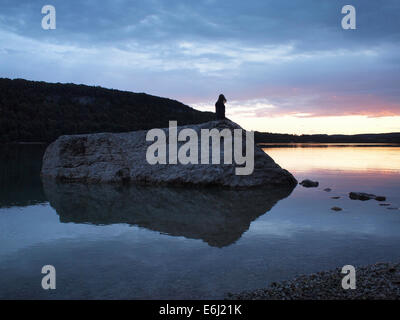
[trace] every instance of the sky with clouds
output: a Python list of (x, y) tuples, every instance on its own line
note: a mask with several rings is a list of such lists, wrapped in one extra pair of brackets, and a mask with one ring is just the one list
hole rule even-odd
[[(47, 0), (0, 0), (0, 77), (15, 78), (53, 82), (71, 82), (146, 93), (175, 99), (201, 110), (213, 110), (216, 97), (223, 92), (227, 98), (227, 116), (247, 129), (274, 132), (303, 133), (347, 133), (400, 131), (400, 2), (396, 0), (252, 0), (245, 1), (227, 0)], [(341, 26), (342, 6), (350, 4), (356, 8), (357, 30), (343, 30)], [(42, 30), (42, 6), (52, 4), (56, 8), (57, 30)]]

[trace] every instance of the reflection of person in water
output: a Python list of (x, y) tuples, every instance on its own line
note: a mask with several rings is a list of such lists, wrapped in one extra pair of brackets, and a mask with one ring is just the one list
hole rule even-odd
[(215, 105), (216, 109), (216, 114), (217, 120), (221, 120), (225, 119), (225, 104), (227, 101), (224, 95), (222, 94), (220, 94), (218, 100)]

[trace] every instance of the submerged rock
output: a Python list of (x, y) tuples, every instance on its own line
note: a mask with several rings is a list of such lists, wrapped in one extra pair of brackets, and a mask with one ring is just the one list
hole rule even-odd
[(377, 196), (373, 194), (364, 193), (360, 192), (350, 192), (349, 194), (349, 198), (353, 200), (358, 200), (365, 201), (369, 200), (374, 199), (377, 201), (386, 201), (386, 197), (382, 196)]
[(332, 196), (331, 199), (340, 199), (340, 196)]
[(313, 187), (317, 187), (319, 186), (319, 182), (310, 180), (308, 179), (301, 181), (300, 184), (304, 187), (309, 188)]
[[(235, 169), (241, 166), (234, 164), (181, 164), (178, 160), (178, 164), (149, 164), (146, 158), (147, 149), (155, 142), (146, 140), (147, 130), (123, 133), (104, 133), (81, 135), (62, 136), (48, 146), (43, 159), (42, 177), (48, 177), (67, 182), (106, 183), (134, 183), (184, 185), (216, 185), (236, 188), (260, 186), (281, 187), (285, 186), (294, 187), (297, 183), (296, 179), (287, 171), (283, 169), (270, 157), (254, 144), (254, 171), (249, 175), (236, 175)], [(196, 125), (177, 127), (177, 134), (183, 129), (193, 129), (200, 138), (201, 129), (229, 129), (232, 133), (234, 129), (242, 129), (237, 124), (228, 120), (222, 121), (213, 121)], [(173, 157), (187, 141), (177, 142), (175, 138), (168, 136), (169, 131), (167, 127), (163, 130), (167, 137), (166, 149), (169, 153), (169, 144), (177, 144), (177, 149), (170, 151)], [(221, 141), (221, 147), (218, 151), (222, 163), (224, 159), (223, 141)], [(243, 138), (242, 147), (242, 151), (246, 150), (246, 139)], [(200, 158), (201, 142), (199, 137), (197, 145)], [(212, 149), (210, 145), (209, 153), (211, 159)]]
[(330, 188), (325, 188), (323, 191), (327, 192), (331, 192), (333, 190)]
[(338, 207), (334, 206), (336, 207), (332, 207), (331, 210), (336, 211), (342, 211), (342, 208)]

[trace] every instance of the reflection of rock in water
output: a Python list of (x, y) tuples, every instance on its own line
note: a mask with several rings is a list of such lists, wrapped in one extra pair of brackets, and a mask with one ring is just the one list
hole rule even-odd
[(64, 184), (51, 180), (43, 179), (44, 190), (51, 204), (59, 214), (61, 222), (90, 223), (99, 225), (121, 223), (135, 225), (170, 235), (203, 240), (212, 246), (222, 247), (234, 243), (249, 227), (251, 222), (268, 211), (281, 199), (287, 197), (293, 189), (277, 190), (256, 189), (250, 190), (230, 190), (214, 188), (198, 189), (140, 186), (90, 185), (75, 183)]

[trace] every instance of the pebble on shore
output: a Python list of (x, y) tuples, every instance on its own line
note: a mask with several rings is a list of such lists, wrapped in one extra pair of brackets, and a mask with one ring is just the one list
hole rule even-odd
[(391, 263), (377, 263), (377, 264), (361, 267), (356, 266), (356, 289), (350, 289), (346, 290), (341, 287), (342, 280), (345, 275), (341, 273), (341, 267), (330, 271), (300, 276), (290, 281), (274, 282), (270, 284), (267, 288), (248, 291), (236, 294), (228, 293), (225, 299), (240, 300), (341, 300), (345, 299), (358, 300), (400, 300), (400, 263), (395, 264)]

